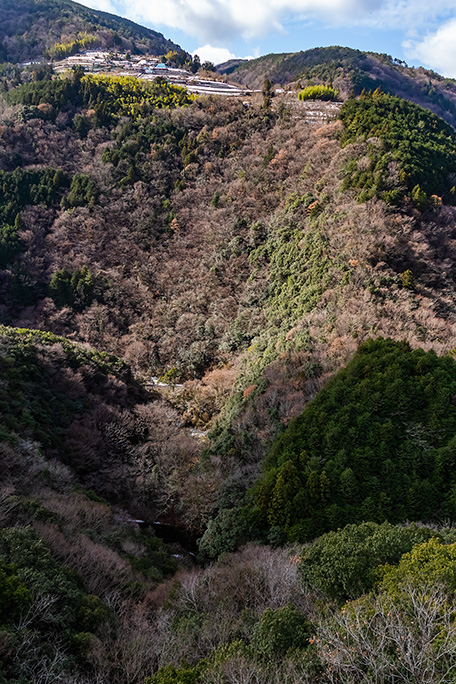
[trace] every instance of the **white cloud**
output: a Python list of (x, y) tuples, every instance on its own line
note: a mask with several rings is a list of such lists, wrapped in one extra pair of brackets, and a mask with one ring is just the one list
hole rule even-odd
[(254, 59), (251, 55), (245, 57), (239, 58), (228, 49), (220, 47), (215, 47), (209, 44), (207, 44), (196, 49), (192, 54), (200, 57), (201, 62), (208, 61), (212, 62), (215, 65), (223, 63), (232, 59)]
[(433, 25), (442, 16), (447, 17), (449, 13), (454, 15), (455, 5), (454, 0), (421, 0), (382, 0), (379, 4), (377, 11), (363, 20), (372, 25), (384, 28), (389, 28), (402, 29), (405, 33), (412, 34), (426, 26)]
[(150, 2), (150, 0), (130, 0), (124, 8), (138, 20), (146, 21), (152, 25), (160, 24), (182, 30), (194, 36), (207, 43), (217, 43), (222, 44), (227, 40), (240, 35), (246, 38), (267, 33), (271, 28), (280, 29), (278, 18), (281, 12), (273, 6), (271, 0), (225, 0), (164, 0), (160, 3)]
[(456, 18), (448, 21), (439, 27), (437, 31), (427, 34), (421, 41), (408, 41), (403, 44), (407, 57), (411, 59), (416, 59), (421, 61), (423, 65), (436, 70), (445, 76), (449, 77), (456, 78)]
[(82, 0), (82, 2), (122, 15), (165, 32), (167, 27), (180, 30), (198, 39), (201, 45), (221, 47), (236, 38), (242, 37), (246, 40), (272, 32), (286, 32), (284, 26), (291, 26), (295, 20), (320, 20), (331, 26), (366, 26), (400, 30), (419, 43), (419, 36), (424, 29), (430, 32), (436, 31), (439, 23), (454, 18), (456, 13), (455, 0), (357, 0), (162, 0), (158, 2), (147, 0)]
[(207, 44), (196, 49), (193, 53), (193, 55), (197, 54), (200, 58), (201, 62), (209, 61), (215, 64), (219, 64), (235, 58), (235, 55), (226, 48), (219, 47), (215, 47), (209, 44)]
[[(239, 36), (248, 39), (265, 34), (271, 31), (284, 31), (282, 21), (299, 16), (322, 19), (331, 24), (345, 24), (371, 23), (378, 20), (382, 14), (386, 17), (390, 10), (390, 6), (397, 6), (397, 0), (163, 0), (159, 3), (148, 0), (110, 0), (117, 11), (139, 22), (146, 22), (152, 26), (163, 25), (182, 30), (208, 44), (220, 44)], [(404, 5), (425, 0), (403, 0), (399, 4)], [(454, 0), (436, 0), (436, 2), (454, 2)]]

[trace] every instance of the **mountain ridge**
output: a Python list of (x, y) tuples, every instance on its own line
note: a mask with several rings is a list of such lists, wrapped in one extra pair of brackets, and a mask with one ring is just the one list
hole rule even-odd
[(389, 55), (362, 51), (340, 46), (320, 47), (293, 53), (268, 54), (252, 60), (244, 61), (232, 60), (217, 66), (220, 73), (229, 74), (230, 78), (247, 87), (261, 89), (266, 78), (279, 85), (298, 90), (308, 84), (329, 83), (339, 90), (340, 97), (345, 100), (352, 95), (359, 96), (363, 90), (374, 90), (378, 87), (385, 92), (400, 96), (427, 108), (443, 118), (454, 126), (456, 122), (456, 80), (442, 77), (434, 71), (406, 66), (405, 62), (393, 58)]
[(182, 48), (166, 38), (160, 33), (129, 20), (106, 12), (95, 10), (70, 0), (0, 0), (0, 11), (2, 15), (0, 26), (0, 58), (2, 50), (4, 61), (20, 62), (45, 57), (56, 43), (76, 41), (80, 36), (93, 38), (91, 46), (161, 55), (174, 50), (182, 53)]

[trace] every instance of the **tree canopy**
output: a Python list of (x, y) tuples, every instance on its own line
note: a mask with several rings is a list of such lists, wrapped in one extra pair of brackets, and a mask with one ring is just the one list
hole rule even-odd
[(398, 180), (404, 189), (418, 193), (420, 190), (428, 195), (444, 195), (447, 201), (454, 200), (454, 184), (452, 175), (456, 170), (456, 136), (453, 128), (433, 113), (413, 103), (396, 96), (385, 94), (378, 89), (373, 92), (364, 92), (358, 100), (351, 99), (343, 105), (340, 116), (345, 128), (340, 142), (346, 144), (361, 139), (378, 138), (381, 144), (372, 142), (369, 153), (370, 161), (367, 170), (354, 163), (349, 169), (344, 181), (345, 187), (356, 187), (362, 190), (361, 199), (367, 199), (375, 195), (381, 195), (387, 202), (392, 199), (392, 194), (385, 194), (390, 188), (391, 163), (396, 162), (399, 166)]
[(294, 420), (274, 444), (267, 459), (266, 472), (254, 492), (250, 515), (257, 516), (262, 526), (278, 526), (287, 531), (289, 539), (304, 540), (349, 523), (367, 521), (428, 520), (436, 515), (454, 518), (456, 514), (455, 484), (456, 430), (456, 365), (453, 359), (418, 349), (412, 351), (408, 344), (380, 338), (361, 345), (353, 360), (329, 382), (299, 417)]

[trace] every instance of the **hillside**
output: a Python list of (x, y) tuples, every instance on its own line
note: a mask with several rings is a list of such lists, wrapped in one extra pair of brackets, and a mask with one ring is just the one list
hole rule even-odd
[(302, 52), (265, 55), (259, 58), (239, 63), (235, 61), (217, 66), (220, 73), (228, 73), (231, 79), (247, 87), (261, 89), (265, 78), (269, 78), (277, 85), (302, 87), (309, 83), (331, 83), (338, 89), (343, 100), (347, 99), (351, 93), (359, 95), (363, 89), (374, 91), (378, 86), (385, 92), (402, 97), (429, 109), (452, 124), (456, 125), (456, 82), (452, 79), (444, 79), (436, 73), (422, 68), (410, 68), (406, 64), (387, 55), (367, 52), (336, 46), (325, 48), (316, 48)]
[[(272, 546), (248, 546), (214, 564), (186, 568), (181, 550), (167, 549), (148, 528), (138, 528), (131, 514), (150, 512), (161, 489), (154, 482), (167, 456), (176, 471), (178, 449), (176, 417), (157, 395), (146, 393), (133, 381), (125, 362), (46, 332), (1, 327), (0, 332), (0, 404), (2, 427), (0, 434), (0, 521), (1, 675), (4, 682), (32, 684), (38, 681), (115, 684), (170, 684), (242, 681), (246, 671), (259, 682), (299, 684), (346, 682), (347, 670), (359, 684), (365, 658), (369, 658), (370, 672), (402, 673), (404, 657), (410, 656), (416, 679), (431, 668), (447, 682), (453, 666), (455, 529), (364, 523), (326, 534), (304, 548), (280, 548), (277, 528)], [(351, 384), (364, 375), (366, 357), (377, 357), (376, 371), (394, 372), (391, 355), (417, 366), (414, 380), (425, 381), (431, 403), (423, 412), (412, 396), (413, 421), (431, 405), (446, 414), (444, 373), (454, 376), (454, 361), (439, 362), (435, 355), (409, 351), (408, 346), (377, 342), (365, 346), (345, 374)], [(327, 402), (328, 393), (344, 391), (343, 377), (338, 377), (310, 407)], [(442, 477), (454, 471), (450, 448), (444, 449)], [(294, 422), (278, 444), (277, 453), (299, 424)], [(424, 650), (420, 640), (428, 631), (437, 636)], [(179, 461), (189, 457), (189, 444), (180, 443)], [(376, 397), (367, 384), (363, 389), (367, 403)], [(419, 443), (425, 426), (409, 435)], [(398, 397), (397, 384), (388, 391)], [(432, 376), (441, 384), (432, 389)], [(346, 476), (344, 486), (354, 486)]]
[(0, 99), (0, 413), (0, 681), (27, 684), (43, 681), (77, 684), (237, 684), (241, 682), (304, 684), (365, 684), (375, 681), (451, 681), (455, 648), (455, 487), (454, 480), (456, 291), (456, 133), (451, 125), (418, 104), (375, 88), (336, 106), (320, 101), (314, 118), (296, 93), (235, 98), (195, 97), (162, 79), (151, 83), (129, 77), (93, 75), (76, 68), (69, 76), (46, 71), (20, 84), (11, 76)]
[(0, 61), (19, 62), (35, 60), (52, 55), (52, 51), (56, 44), (71, 46), (75, 41), (79, 41), (81, 47), (98, 47), (109, 49), (161, 55), (171, 50), (181, 51), (180, 47), (165, 38), (162, 34), (120, 17), (86, 7), (70, 0), (0, 0)]
[[(341, 624), (351, 631), (351, 668), (368, 652), (374, 666), (393, 673), (400, 669), (404, 650), (379, 649), (374, 633), (367, 638), (359, 628), (360, 596), (368, 611), (375, 606), (395, 607), (377, 616), (398, 644), (411, 617), (425, 619), (433, 632), (444, 633), (443, 648), (454, 638), (454, 628), (444, 629), (453, 609), (455, 544), (453, 531), (363, 523), (322, 537), (304, 550), (251, 546), (215, 565), (185, 568), (181, 551), (172, 555), (148, 528), (139, 529), (131, 515), (137, 512), (120, 506), (118, 500), (137, 506), (139, 491), (144, 513), (154, 505), (154, 482), (166, 451), (176, 467), (176, 418), (157, 396), (145, 394), (132, 380), (125, 364), (115, 357), (98, 353), (50, 334), (37, 331), (0, 328), (0, 353), (2, 430), (0, 434), (0, 519), (1, 675), (4, 682), (31, 684), (43, 680), (53, 681), (154, 684), (239, 680), (247, 670), (259, 681), (310, 683), (329, 666), (326, 645), (334, 642), (342, 677), (349, 654), (340, 638)], [(452, 662), (430, 648), (421, 654), (425, 664), (415, 664), (417, 676), (428, 666), (448, 675)], [(418, 588), (431, 580), (436, 591), (430, 596)], [(411, 580), (416, 584), (412, 612), (409, 604)], [(180, 460), (188, 456), (188, 445), (181, 444)], [(406, 646), (416, 650), (421, 624), (414, 641)], [(106, 492), (107, 500), (86, 485)], [(345, 602), (343, 613), (336, 604)], [(327, 616), (320, 620), (323, 605)], [(440, 609), (432, 613), (433, 601)]]
[[(329, 375), (350, 357), (360, 342), (374, 335), (408, 340), (413, 347), (449, 351), (455, 333), (453, 260), (454, 238), (452, 233), (456, 137), (452, 128), (426, 110), (386, 94), (367, 95), (343, 106), (340, 120), (317, 128), (285, 107), (272, 110), (219, 99), (189, 99), (183, 90), (166, 85), (140, 85), (134, 80), (75, 75), (71, 78), (25, 84), (7, 93), (0, 161), (5, 193), (1, 209), (4, 222), (1, 250), (2, 320), (5, 324), (49, 330), (124, 357), (141, 377), (164, 376), (166, 382), (184, 384), (167, 397), (190, 425), (212, 429), (206, 448), (214, 462), (188, 482), (187, 508), (174, 499), (171, 516), (179, 512), (192, 527), (204, 524), (233, 477), (246, 487), (258, 477), (260, 464), (278, 431), (301, 411)], [(212, 494), (201, 499), (202, 481)]]
[(98, 667), (110, 668), (120, 638), (127, 644), (136, 638), (135, 630), (125, 635), (136, 601), (142, 600), (163, 578), (175, 572), (176, 562), (150, 529), (140, 530), (133, 520), (140, 515), (152, 521), (160, 507), (160, 496), (154, 500), (152, 483), (145, 484), (146, 463), (159, 463), (164, 440), (172, 441), (179, 428), (169, 426), (166, 413), (157, 396), (146, 392), (134, 381), (126, 364), (116, 357), (84, 348), (49, 333), (0, 327), (1, 416), (0, 441), (0, 577), (2, 653), (2, 681), (34, 682), (46, 677), (58, 682), (89, 670), (95, 678), (95, 649), (104, 648), (108, 662), (103, 666), (98, 657)]
[[(178, 486), (175, 464), (170, 462), (166, 442), (173, 444), (173, 460), (177, 453), (186, 450), (189, 456), (179, 465), (182, 472), (191, 468), (189, 461), (199, 449), (172, 409), (154, 391), (147, 391), (133, 379), (126, 363), (114, 356), (77, 345), (53, 334), (25, 329), (2, 327), (0, 331), (2, 344), (1, 371), (4, 383), (0, 397), (2, 417), (1, 443), (11, 453), (27, 443), (35, 455), (39, 453), (42, 466), (47, 462), (64, 471), (74, 484), (96, 492), (113, 505), (125, 507), (131, 517), (153, 521), (167, 509), (163, 503), (166, 497), (162, 481), (168, 467), (175, 470), (174, 486)], [(14, 462), (4, 462), (5, 481), (21, 489), (22, 485), (14, 470)], [(149, 479), (146, 474), (152, 470), (156, 474)]]

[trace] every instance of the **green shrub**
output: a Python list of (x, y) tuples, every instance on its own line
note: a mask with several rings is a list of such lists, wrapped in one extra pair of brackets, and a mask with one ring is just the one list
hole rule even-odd
[(199, 549), (202, 555), (210, 559), (216, 559), (225, 553), (234, 552), (243, 540), (247, 538), (247, 533), (246, 524), (242, 515), (242, 511), (238, 509), (222, 509), (216, 517), (208, 522), (207, 528), (199, 544)]
[(433, 534), (429, 529), (415, 527), (397, 527), (386, 522), (380, 525), (372, 522), (367, 522), (359, 525), (348, 525), (340, 530), (327, 533), (305, 548), (301, 556), (299, 568), (301, 578), (306, 589), (316, 589), (332, 599), (342, 602), (348, 599), (353, 599), (371, 590), (380, 576), (379, 565), (397, 563), (403, 554), (411, 550), (413, 546), (430, 538)]
[(145, 684), (198, 684), (201, 680), (201, 674), (205, 667), (205, 663), (202, 661), (195, 666), (183, 665), (177, 668), (173, 665), (168, 665), (160, 669), (151, 677), (146, 678)]
[(405, 289), (411, 290), (415, 290), (415, 281), (411, 270), (407, 268), (407, 270), (400, 274), (400, 278), (402, 287)]
[(26, 585), (20, 581), (16, 574), (16, 566), (6, 564), (0, 561), (0, 623), (4, 625), (8, 624), (15, 616), (20, 611), (25, 609), (31, 602), (32, 597)]
[(144, 82), (129, 76), (105, 76), (86, 74), (79, 68), (75, 68), (71, 78), (63, 77), (48, 81), (36, 81), (24, 84), (8, 92), (6, 96), (10, 104), (38, 105), (44, 103), (50, 104), (58, 111), (74, 107), (85, 107), (95, 110), (95, 125), (106, 126), (122, 116), (131, 116), (135, 118), (157, 108), (168, 108), (190, 104), (194, 98), (184, 88), (172, 85), (165, 81)]
[(53, 59), (59, 60), (63, 59), (67, 56), (72, 55), (93, 45), (97, 42), (97, 37), (84, 31), (78, 35), (77, 39), (63, 43), (56, 43), (48, 50), (49, 56)]
[(445, 545), (438, 538), (432, 538), (425, 542), (414, 546), (409, 552), (404, 554), (396, 568), (386, 564), (382, 569), (383, 576), (380, 589), (387, 592), (393, 597), (397, 595), (403, 585), (408, 586), (412, 585), (437, 586), (443, 586), (454, 595), (456, 588), (456, 544)]
[(254, 626), (252, 634), (252, 647), (262, 658), (272, 661), (281, 660), (288, 654), (296, 650), (306, 648), (312, 627), (309, 622), (293, 605), (288, 605), (276, 610), (266, 609), (258, 623)]
[(333, 101), (337, 99), (339, 94), (339, 91), (330, 86), (324, 85), (309, 85), (299, 92), (298, 96), (300, 101), (312, 100)]
[(95, 283), (95, 279), (91, 271), (87, 266), (83, 266), (82, 269), (76, 269), (70, 274), (64, 267), (53, 274), (49, 286), (49, 295), (58, 307), (70, 306), (79, 312), (90, 305), (93, 299), (93, 292)]

